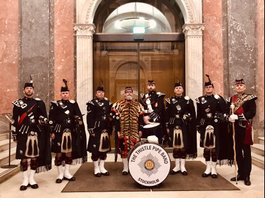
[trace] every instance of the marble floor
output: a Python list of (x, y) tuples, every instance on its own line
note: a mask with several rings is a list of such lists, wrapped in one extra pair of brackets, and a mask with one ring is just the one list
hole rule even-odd
[[(227, 191), (169, 191), (151, 192), (153, 191), (145, 192), (102, 192), (92, 193), (88, 192), (72, 193), (63, 193), (61, 192), (65, 185), (66, 185), (66, 181), (64, 181), (60, 184), (55, 184), (55, 179), (57, 176), (57, 171), (54, 165), (52, 169), (48, 172), (36, 174), (35, 178), (39, 185), (39, 189), (33, 189), (29, 188), (25, 191), (20, 191), (19, 188), (22, 181), (22, 177), (21, 173), (19, 173), (4, 182), (0, 184), (0, 198), (5, 198), (9, 197), (12, 198), (35, 197), (70, 198), (101, 198), (105, 197), (112, 198), (125, 198), (144, 198), (150, 196), (153, 198), (165, 198), (169, 197), (171, 198), (175, 197), (194, 198), (194, 197), (199, 198), (233, 198), (237, 197), (244, 198), (264, 198), (264, 170), (254, 165), (253, 166), (251, 176), (252, 186), (245, 186), (243, 181), (238, 181), (238, 184), (233, 183), (241, 190)], [(226, 166), (222, 166), (217, 168), (218, 174), (222, 175), (225, 179), (230, 180), (231, 177), (234, 176), (234, 167)], [(76, 165), (71, 167), (71, 172), (74, 174), (78, 169), (80, 165)], [(113, 162), (113, 155), (109, 153), (108, 160)], [(203, 163), (203, 159), (200, 157), (195, 160), (201, 160)], [(100, 185), (99, 183), (94, 185)]]

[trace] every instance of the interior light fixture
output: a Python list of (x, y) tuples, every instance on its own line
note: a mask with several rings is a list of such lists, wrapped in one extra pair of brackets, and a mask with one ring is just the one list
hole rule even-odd
[(133, 27), (133, 33), (136, 34), (144, 34), (145, 32), (145, 27), (139, 27), (135, 26), (137, 27)]

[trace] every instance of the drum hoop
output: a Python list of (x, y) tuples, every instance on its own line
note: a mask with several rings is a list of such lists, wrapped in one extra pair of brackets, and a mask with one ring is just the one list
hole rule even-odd
[(160, 125), (160, 123), (156, 122), (152, 122), (149, 124), (147, 124), (142, 127), (145, 129), (154, 128)]
[(164, 170), (163, 173), (165, 173), (165, 177), (165, 178), (158, 183), (153, 184), (155, 185), (150, 184), (152, 185), (144, 185), (136, 180), (131, 173), (131, 171), (128, 172), (130, 172), (130, 176), (131, 176), (133, 180), (141, 185), (148, 187), (155, 186), (161, 183), (168, 177), (170, 170), (171, 164), (170, 166), (171, 162), (170, 157), (164, 148), (159, 145), (155, 143), (143, 142), (138, 142), (140, 143), (136, 143), (140, 145), (133, 148), (135, 149), (132, 149), (128, 158), (128, 163), (129, 169), (130, 171), (130, 163), (132, 155), (137, 148), (144, 145), (151, 145), (149, 146), (155, 145), (155, 146), (160, 148), (166, 155), (167, 158), (169, 162), (168, 169), (166, 172)]

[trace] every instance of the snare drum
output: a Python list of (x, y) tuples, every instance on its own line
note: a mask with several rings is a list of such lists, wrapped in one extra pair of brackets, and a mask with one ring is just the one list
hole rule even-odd
[(129, 158), (129, 170), (130, 174), (135, 181), (141, 185), (150, 187), (151, 186), (155, 186), (159, 184), (165, 180), (169, 173), (170, 169), (170, 158), (166, 151), (160, 146), (158, 144), (152, 143), (147, 143), (139, 142), (130, 153)]

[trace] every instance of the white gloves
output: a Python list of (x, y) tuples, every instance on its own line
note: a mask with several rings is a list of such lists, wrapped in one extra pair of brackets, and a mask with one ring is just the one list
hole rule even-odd
[(11, 134), (13, 138), (13, 141), (16, 141), (17, 139), (16, 127), (12, 125), (11, 126)]
[(229, 121), (231, 122), (235, 122), (235, 120), (238, 120), (238, 116), (235, 114), (231, 114), (229, 117)]

